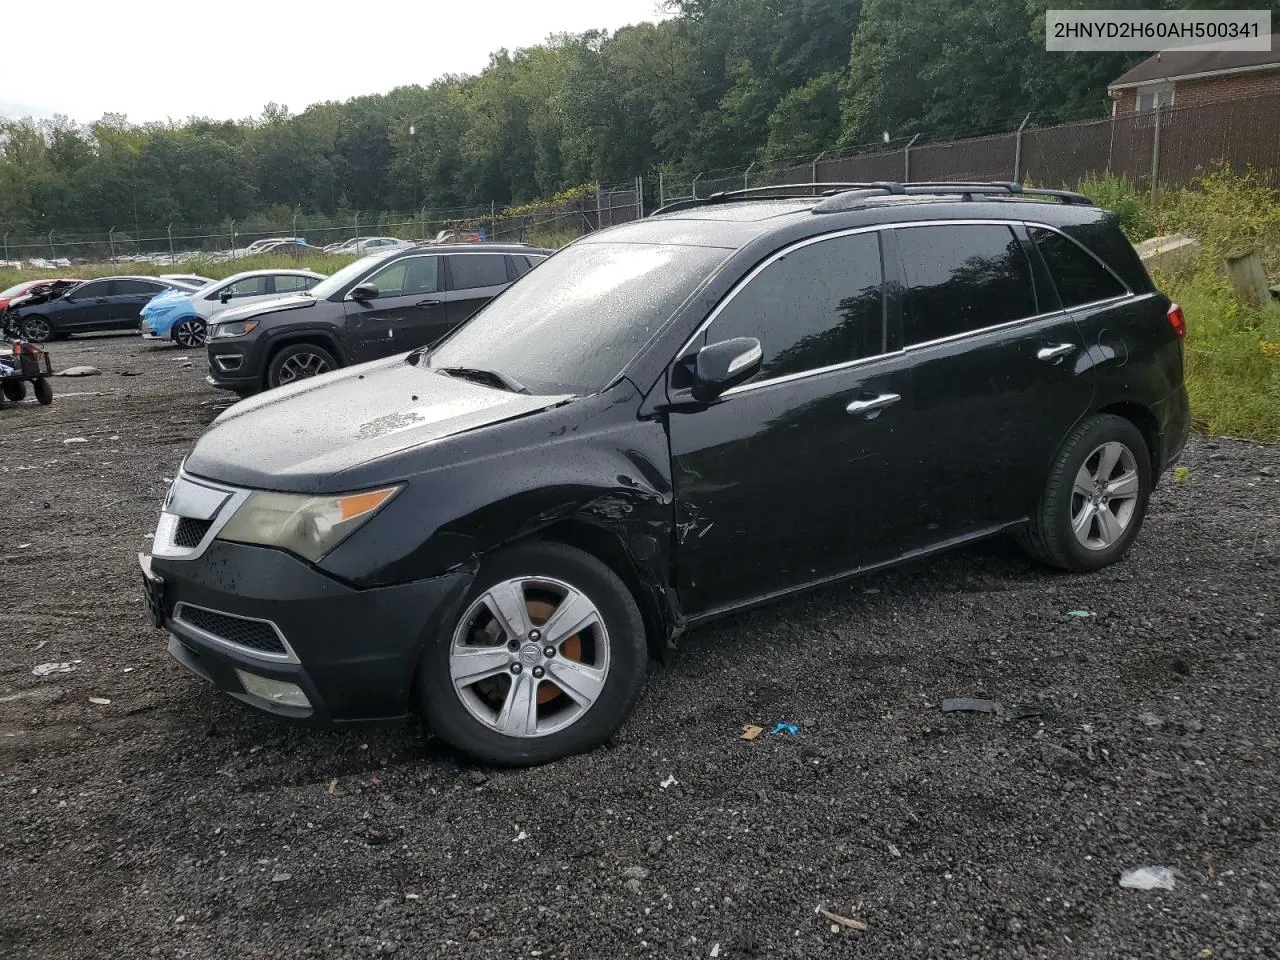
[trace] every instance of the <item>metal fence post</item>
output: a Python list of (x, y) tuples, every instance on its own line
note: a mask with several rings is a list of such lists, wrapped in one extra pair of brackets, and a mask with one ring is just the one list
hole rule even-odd
[(691, 186), (692, 198), (696, 200), (697, 198), (697, 182), (704, 174), (701, 172), (695, 176)]
[(9, 260), (9, 252), (8, 248), (7, 239), (9, 232), (5, 232), (3, 236), (4, 255), (4, 259), (7, 263)]
[(660, 167), (659, 172), (659, 208), (665, 205), (664, 172)]
[(749, 178), (751, 171), (756, 164), (756, 161), (752, 161), (746, 169), (743, 179), (743, 190), (749, 189)]
[(643, 176), (637, 175), (635, 178), (636, 200), (637, 219), (643, 219), (644, 215)]
[(53, 239), (53, 231), (50, 231), (48, 238), (51, 254), (51, 259), (56, 260), (56, 252)]
[(297, 219), (298, 215), (296, 210), (294, 211), (292, 222), (292, 235), (294, 240), (298, 239), (297, 238)]
[(359, 211), (356, 209), (353, 220), (353, 224), (356, 252), (359, 253)]
[(910, 154), (911, 148), (919, 137), (920, 133), (916, 133), (904, 148), (904, 182), (910, 182)]
[(1028, 113), (1017, 130), (1015, 144), (1015, 153), (1012, 179), (1015, 182), (1020, 182), (1022, 144), (1023, 132), (1032, 114)]
[(113, 225), (108, 232), (110, 255), (113, 260), (115, 255), (113, 235), (115, 227)]
[(601, 194), (599, 181), (595, 182), (595, 189), (596, 209), (597, 217), (595, 229), (599, 230), (603, 228), (603, 223), (601, 201)]
[(1161, 115), (1163, 111), (1158, 103), (1154, 112), (1153, 140), (1151, 174), (1151, 200), (1152, 206), (1156, 203), (1158, 179), (1159, 175), (1160, 143)]
[(172, 223), (170, 223), (167, 228), (168, 243), (169, 247), (170, 263), (171, 267), (174, 263), (174, 251), (172, 233)]
[(490, 239), (491, 241), (496, 239), (497, 232), (496, 223), (496, 201), (491, 200), (490, 219)]
[(824, 150), (815, 157), (811, 163), (811, 183), (817, 183), (817, 164), (828, 151)]

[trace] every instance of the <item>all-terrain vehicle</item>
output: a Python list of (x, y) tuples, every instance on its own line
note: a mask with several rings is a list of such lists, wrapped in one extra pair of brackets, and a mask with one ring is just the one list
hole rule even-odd
[(32, 383), (36, 399), (42, 406), (53, 403), (53, 391), (48, 379), (52, 374), (51, 362), (47, 353), (39, 346), (22, 340), (15, 340), (7, 349), (0, 340), (0, 406), (6, 401), (16, 403), (25, 399), (27, 382)]

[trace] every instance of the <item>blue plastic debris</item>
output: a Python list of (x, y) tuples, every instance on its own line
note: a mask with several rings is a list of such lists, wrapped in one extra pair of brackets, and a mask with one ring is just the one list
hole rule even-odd
[(778, 722), (772, 730), (772, 734), (779, 734), (786, 733), (792, 736), (797, 736), (799, 732), (799, 728), (796, 724), (787, 722)]

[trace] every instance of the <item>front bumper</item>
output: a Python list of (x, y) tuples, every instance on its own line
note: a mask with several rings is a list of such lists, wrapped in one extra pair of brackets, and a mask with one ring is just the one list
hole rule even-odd
[[(215, 541), (194, 561), (141, 556), (148, 607), (153, 623), (170, 633), (169, 651), (181, 664), (235, 698), (275, 715), (320, 724), (395, 721), (413, 712), (412, 689), (422, 649), (450, 620), (472, 580), (468, 571), (396, 586), (357, 591), (293, 556), (275, 549)], [(209, 630), (208, 613), (224, 618), (220, 623), (271, 624), (281, 641), (281, 649), (260, 653), (237, 642), (220, 626)], [(236, 670), (297, 686), (305, 695), (308, 707), (287, 706), (250, 693)], [(190, 611), (202, 611), (202, 627), (194, 625)]]
[(206, 383), (218, 388), (240, 391), (254, 391), (262, 388), (264, 375), (261, 347), (256, 337), (251, 336), (219, 339), (211, 337), (205, 342), (209, 368)]

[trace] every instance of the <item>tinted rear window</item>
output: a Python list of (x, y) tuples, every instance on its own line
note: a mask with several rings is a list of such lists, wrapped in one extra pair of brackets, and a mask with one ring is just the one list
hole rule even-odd
[(1120, 228), (1114, 215), (1109, 215), (1088, 224), (1065, 225), (1061, 228), (1067, 235), (1079, 242), (1108, 266), (1136, 293), (1150, 292), (1154, 288), (1141, 261), (1133, 247)]
[(118, 279), (112, 281), (112, 289), (113, 295), (153, 294), (162, 289), (162, 285), (149, 281), (129, 279)]
[(1037, 312), (1029, 265), (1018, 239), (1009, 227), (997, 225), (944, 225), (900, 229), (896, 232), (906, 281), (903, 303), (903, 316), (908, 344), (917, 344), (952, 336), (1032, 316)]
[(1032, 226), (1029, 231), (1047, 264), (1062, 301), (1062, 306), (1068, 308), (1124, 295), (1126, 291), (1123, 285), (1091, 255), (1072, 240), (1057, 232)]
[(452, 290), (462, 290), (508, 284), (508, 281), (504, 255), (458, 254), (450, 257), (450, 265), (452, 280)]

